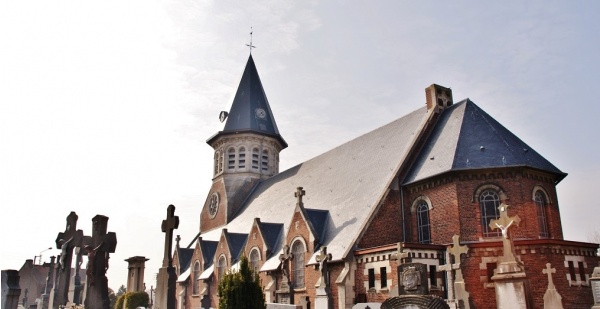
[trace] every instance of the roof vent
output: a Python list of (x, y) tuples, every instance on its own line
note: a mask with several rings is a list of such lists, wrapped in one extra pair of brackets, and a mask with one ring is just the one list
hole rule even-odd
[(435, 84), (433, 84), (425, 89), (426, 93), (426, 102), (428, 111), (433, 109), (436, 113), (440, 112), (453, 104), (452, 91), (451, 89)]

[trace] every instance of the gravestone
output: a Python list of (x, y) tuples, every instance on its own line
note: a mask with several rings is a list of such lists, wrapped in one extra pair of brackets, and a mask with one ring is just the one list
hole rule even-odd
[(289, 275), (289, 262), (292, 258), (292, 254), (290, 253), (290, 249), (288, 245), (284, 245), (282, 252), (279, 257), (281, 264), (282, 277), (282, 281), (280, 287), (280, 289), (276, 290), (277, 302), (283, 304), (293, 304), (293, 289), (290, 288)]
[(553, 283), (552, 274), (557, 272), (555, 268), (551, 268), (551, 264), (547, 262), (546, 268), (542, 270), (542, 273), (547, 274), (548, 280), (548, 287), (544, 295), (544, 309), (563, 309), (561, 298), (562, 298), (556, 289)]
[(150, 260), (142, 256), (135, 256), (125, 260), (128, 264), (127, 290), (127, 292), (143, 292), (145, 289), (144, 278), (145, 266), (145, 262)]
[(509, 206), (503, 203), (498, 208), (501, 216), (497, 219), (491, 220), (489, 226), (492, 230), (496, 229), (500, 229), (502, 233), (503, 251), (503, 256), (499, 258), (499, 262), (494, 274), (491, 278), (494, 282), (495, 287), (497, 308), (502, 309), (508, 308), (513, 309), (524, 309), (532, 307), (531, 293), (527, 292), (528, 283), (526, 277), (522, 264), (516, 260), (509, 232), (509, 228), (514, 224), (518, 225), (521, 220), (518, 216), (509, 217), (507, 211)]
[(330, 281), (328, 269), (328, 262), (332, 259), (332, 255), (327, 253), (327, 246), (322, 246), (315, 260), (319, 263), (319, 268), (321, 275), (316, 285), (316, 292), (315, 307), (321, 309), (329, 309), (333, 308), (333, 304), (330, 289)]
[[(447, 272), (448, 284), (448, 300), (457, 302), (458, 308), (465, 309), (470, 309), (469, 294), (466, 290), (460, 263), (461, 261), (461, 254), (467, 254), (468, 250), (467, 246), (461, 246), (459, 239), (460, 239), (459, 235), (453, 235), (453, 246), (447, 250), (447, 256), (448, 264), (441, 266), (439, 270)], [(456, 271), (456, 276), (455, 280), (452, 271)]]
[(108, 217), (100, 215), (96, 215), (92, 220), (93, 226), (92, 234), (91, 238), (86, 238), (84, 248), (87, 252), (88, 258), (88, 262), (86, 268), (86, 295), (84, 303), (86, 309), (110, 309), (110, 301), (108, 295), (108, 280), (106, 276), (106, 272), (109, 267), (109, 254), (115, 252), (117, 241), (115, 232), (107, 232), (107, 227)]
[[(55, 300), (58, 294), (58, 274), (60, 270), (60, 266), (58, 262), (54, 264), (54, 268), (53, 272), (54, 276), (52, 279), (53, 281), (52, 286), (51, 284), (52, 288), (50, 291), (48, 304), (49, 308), (56, 308), (58, 307), (54, 306)], [(60, 255), (57, 255), (56, 258), (57, 261), (60, 260)]]
[(176, 300), (175, 296), (176, 290), (176, 281), (177, 277), (173, 265), (172, 260), (173, 230), (178, 228), (179, 222), (179, 217), (174, 215), (175, 211), (175, 206), (170, 204), (167, 208), (167, 215), (166, 219), (162, 221), (161, 230), (165, 234), (164, 253), (162, 266), (159, 270), (157, 278), (156, 299), (154, 309), (175, 309)]
[(382, 303), (380, 309), (449, 309), (448, 304), (440, 297), (429, 294), (427, 268), (425, 264), (419, 263), (403, 263), (398, 268), (398, 276), (399, 296), (389, 298)]
[(82, 304), (82, 288), (80, 275), (81, 265), (83, 261), (82, 258), (83, 254), (84, 254), (81, 241), (79, 241), (75, 248), (76, 259), (75, 264), (75, 273), (71, 278), (69, 291), (68, 298), (72, 304), (78, 305)]
[(83, 234), (81, 230), (77, 230), (76, 228), (78, 217), (75, 212), (72, 212), (67, 216), (65, 232), (61, 232), (57, 235), (56, 242), (57, 249), (61, 249), (61, 253), (58, 262), (57, 284), (54, 286), (55, 290), (55, 294), (52, 304), (53, 308), (57, 308), (60, 306), (65, 306), (68, 301), (69, 286), (71, 278), (71, 270), (73, 247), (82, 240)]
[(54, 278), (55, 264), (56, 257), (51, 255), (50, 259), (50, 263), (45, 263), (44, 266), (48, 266), (48, 272), (46, 280), (46, 284), (44, 290), (38, 303), (37, 309), (48, 309), (49, 307), (50, 292), (51, 292), (54, 280), (52, 279)]
[(590, 278), (590, 280), (592, 291), (594, 301), (594, 305), (590, 308), (595, 309), (600, 309), (600, 265), (596, 267), (595, 267), (593, 271), (592, 275)]
[(19, 298), (21, 291), (19, 284), (19, 272), (16, 270), (1, 270), (1, 309), (16, 309), (19, 304)]

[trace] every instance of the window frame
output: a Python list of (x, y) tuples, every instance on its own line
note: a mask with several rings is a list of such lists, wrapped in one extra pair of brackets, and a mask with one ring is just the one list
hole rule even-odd
[(485, 238), (501, 237), (501, 233), (500, 229), (491, 229), (489, 225), (491, 221), (499, 218), (500, 214), (498, 207), (500, 206), (501, 202), (501, 194), (496, 190), (492, 188), (486, 188), (479, 193), (478, 198), (482, 229), (482, 236)]
[[(301, 289), (306, 287), (305, 278), (305, 261), (306, 245), (302, 240), (298, 239), (292, 243), (291, 252), (293, 257), (292, 262), (292, 275), (293, 285), (294, 289)], [(301, 250), (298, 249), (301, 248)]]

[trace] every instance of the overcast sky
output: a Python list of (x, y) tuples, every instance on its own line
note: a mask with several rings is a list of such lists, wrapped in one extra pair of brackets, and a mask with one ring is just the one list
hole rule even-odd
[[(58, 232), (64, 231), (67, 215), (74, 210), (79, 216), (78, 228), (90, 235), (92, 218), (97, 214), (109, 216), (108, 230), (118, 233), (117, 252), (111, 255), (108, 284), (113, 290), (126, 283), (127, 265), (124, 259), (138, 255), (149, 257), (146, 270), (146, 285), (155, 285), (154, 276), (162, 261), (164, 235), (160, 227), (168, 205), (173, 203), (181, 222), (178, 233), (186, 247), (199, 230), (199, 214), (212, 180), (212, 149), (205, 141), (224, 127), (218, 120), (219, 111), (229, 109), (247, 59), (250, 27), (254, 30), (252, 53), (280, 131), (290, 146), (280, 154), (282, 171), (423, 106), (425, 99), (424, 89), (434, 82), (452, 88), (455, 102), (468, 97), (568, 175), (557, 187), (565, 238), (585, 242), (590, 231), (598, 228), (597, 185), (600, 173), (598, 128), (600, 71), (599, 1), (377, 1), (141, 1), (1, 1), (0, 6), (0, 204), (2, 211), (0, 269), (16, 269), (54, 243)], [(55, 249), (42, 252), (44, 262), (60, 251)]]

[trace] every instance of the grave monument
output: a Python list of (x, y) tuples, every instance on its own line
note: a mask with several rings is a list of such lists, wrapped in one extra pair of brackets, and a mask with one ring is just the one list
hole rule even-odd
[(509, 217), (507, 212), (509, 205), (502, 203), (498, 208), (500, 212), (499, 218), (490, 221), (489, 226), (492, 230), (496, 229), (500, 229), (502, 233), (503, 251), (503, 256), (499, 258), (499, 262), (494, 275), (491, 279), (494, 281), (495, 285), (497, 308), (502, 309), (521, 309), (532, 308), (531, 294), (526, 291), (528, 286), (523, 266), (515, 257), (513, 247), (509, 233), (509, 228), (514, 224), (518, 225), (521, 220), (518, 216)]
[(290, 249), (288, 245), (284, 245), (282, 252), (279, 257), (280, 263), (281, 261), (282, 280), (281, 284), (280, 289), (276, 290), (277, 302), (281, 304), (293, 304), (293, 289), (290, 288), (289, 273), (289, 262), (292, 258), (292, 254), (290, 253)]
[(75, 212), (71, 212), (67, 217), (65, 231), (58, 234), (56, 240), (56, 245), (57, 249), (61, 249), (61, 253), (58, 260), (58, 272), (55, 276), (57, 277), (57, 283), (54, 287), (55, 291), (52, 306), (54, 308), (67, 305), (68, 299), (69, 286), (71, 278), (71, 269), (73, 249), (76, 244), (80, 243), (83, 237), (82, 231), (76, 229), (78, 217)]
[(19, 272), (16, 270), (1, 270), (1, 309), (17, 309), (19, 302), (19, 298), (21, 291), (19, 284)]
[(600, 309), (600, 265), (596, 267), (595, 267), (593, 271), (592, 275), (590, 279), (590, 283), (592, 288), (592, 292), (594, 301), (594, 305), (590, 308), (595, 309)]
[(429, 294), (427, 268), (425, 264), (419, 263), (403, 263), (398, 268), (398, 277), (399, 296), (389, 298), (382, 303), (380, 309), (449, 309), (448, 304), (440, 297)]
[(547, 262), (546, 268), (542, 270), (542, 273), (547, 274), (548, 280), (548, 287), (544, 295), (544, 309), (563, 309), (562, 302), (562, 298), (556, 289), (553, 283), (552, 274), (557, 272), (555, 268), (551, 268), (551, 264)]
[[(461, 268), (461, 254), (467, 254), (468, 250), (467, 246), (461, 246), (459, 241), (460, 237), (459, 235), (455, 235), (452, 237), (453, 241), (453, 246), (446, 251), (448, 264), (441, 266), (439, 270), (447, 272), (448, 284), (448, 300), (457, 304), (458, 308), (465, 309), (470, 309), (469, 298), (469, 293), (466, 291), (465, 284)], [(457, 275), (453, 277), (453, 269)]]
[(175, 205), (169, 205), (167, 209), (167, 217), (162, 222), (161, 230), (165, 233), (165, 241), (163, 262), (157, 277), (157, 283), (155, 305), (155, 309), (175, 309), (176, 299), (175, 300), (176, 286), (176, 278), (175, 268), (173, 267), (172, 254), (173, 230), (178, 228), (179, 222), (179, 217), (174, 215), (175, 211)]
[(327, 253), (327, 246), (322, 246), (316, 258), (321, 275), (319, 279), (316, 284), (316, 295), (315, 304), (316, 308), (330, 309), (334, 307), (333, 306), (330, 288), (330, 281), (328, 269), (328, 262), (332, 260), (332, 255)]
[(96, 215), (92, 220), (93, 226), (92, 237), (85, 241), (84, 248), (87, 252), (88, 258), (88, 262), (86, 268), (86, 295), (84, 303), (86, 309), (110, 309), (110, 301), (108, 297), (108, 280), (106, 276), (106, 272), (109, 267), (109, 254), (115, 252), (117, 241), (115, 232), (107, 232), (107, 227), (108, 217), (100, 215)]

